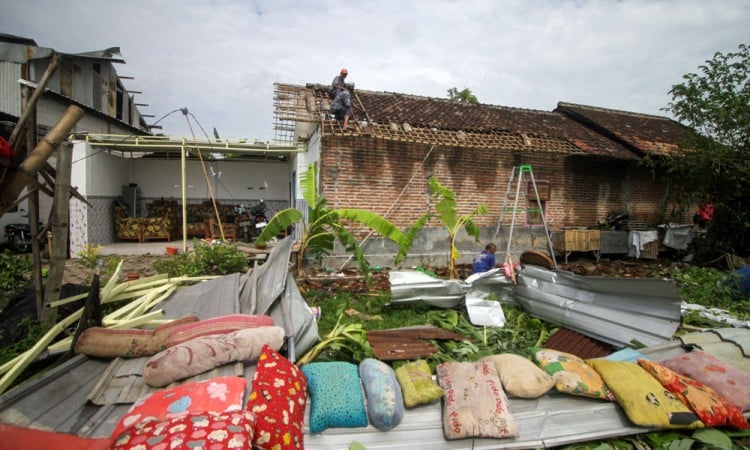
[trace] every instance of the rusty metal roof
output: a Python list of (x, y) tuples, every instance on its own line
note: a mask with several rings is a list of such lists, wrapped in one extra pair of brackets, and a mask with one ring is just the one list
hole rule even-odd
[(646, 154), (666, 155), (677, 151), (681, 145), (686, 143), (690, 135), (690, 129), (679, 123), (666, 117), (636, 113), (569, 103), (559, 102), (556, 111), (592, 128), (609, 135), (631, 147)]
[(555, 350), (564, 352), (575, 355), (583, 359), (597, 358), (607, 356), (613, 352), (613, 347), (607, 344), (566, 328), (561, 328), (551, 335), (544, 347)]
[(291, 139), (300, 123), (319, 123), (323, 135), (366, 135), (383, 139), (459, 147), (492, 148), (522, 151), (606, 157), (621, 159), (635, 159), (640, 158), (625, 145), (560, 113), (483, 104), (473, 105), (443, 99), (388, 92), (357, 90), (352, 93), (356, 126), (345, 131), (329, 113), (331, 101), (327, 85), (313, 84), (303, 86), (275, 83), (275, 125), (278, 140)]

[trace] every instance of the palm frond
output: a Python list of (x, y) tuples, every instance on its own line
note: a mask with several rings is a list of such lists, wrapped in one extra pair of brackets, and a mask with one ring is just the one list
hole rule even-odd
[(381, 216), (370, 211), (359, 209), (345, 209), (338, 209), (334, 211), (340, 218), (364, 224), (376, 232), (397, 244), (402, 244), (405, 239), (404, 234), (393, 223)]
[(300, 185), (303, 197), (307, 202), (310, 207), (315, 208), (317, 205), (318, 200), (317, 195), (317, 173), (315, 163), (310, 163), (306, 172), (300, 173)]
[(353, 254), (359, 265), (361, 273), (365, 276), (365, 278), (369, 283), (370, 275), (370, 266), (359, 244), (352, 234), (343, 228), (337, 228), (337, 235), (339, 240), (346, 249), (349, 252)]
[(457, 215), (457, 205), (454, 194), (451, 190), (441, 185), (435, 177), (430, 177), (429, 182), (430, 192), (435, 196), (439, 197), (440, 201), (435, 205), (435, 209), (444, 225), (450, 230), (454, 230), (456, 227), (458, 218)]
[(256, 240), (255, 244), (260, 246), (264, 245), (273, 238), (293, 224), (300, 222), (303, 218), (302, 212), (294, 208), (287, 208), (276, 213), (268, 223)]
[(405, 240), (403, 244), (399, 245), (399, 249), (394, 261), (394, 265), (397, 265), (404, 261), (412, 245), (414, 240), (418, 234), (423, 228), (431, 216), (426, 214), (421, 217), (409, 228), (405, 234)]

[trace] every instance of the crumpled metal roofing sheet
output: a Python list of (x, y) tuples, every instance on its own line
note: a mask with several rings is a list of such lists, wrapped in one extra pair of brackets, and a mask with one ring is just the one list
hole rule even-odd
[(392, 298), (390, 303), (406, 303), (422, 301), (434, 306), (445, 308), (451, 308), (460, 304), (470, 285), (458, 280), (448, 280), (438, 279), (419, 271), (407, 270), (403, 271), (389, 271)]
[(675, 284), (672, 280), (648, 278), (617, 278), (580, 276), (570, 272), (550, 270), (536, 266), (526, 265), (519, 270), (517, 278), (516, 298), (523, 308), (537, 317), (568, 328), (593, 338), (622, 348), (635, 340), (647, 346), (661, 343), (670, 340), (681, 321), (679, 293)]

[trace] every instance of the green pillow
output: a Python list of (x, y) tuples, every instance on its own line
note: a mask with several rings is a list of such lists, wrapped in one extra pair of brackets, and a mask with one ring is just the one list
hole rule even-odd
[(357, 366), (347, 362), (320, 362), (303, 365), (302, 370), (308, 380), (308, 390), (311, 398), (310, 417), (310, 433), (319, 433), (331, 427), (351, 428), (364, 427), (368, 425), (360, 379)]
[(428, 364), (425, 360), (417, 360), (401, 366), (395, 371), (397, 379), (401, 387), (405, 406), (409, 408), (420, 405), (434, 402), (442, 398), (444, 390), (433, 381), (430, 368)]

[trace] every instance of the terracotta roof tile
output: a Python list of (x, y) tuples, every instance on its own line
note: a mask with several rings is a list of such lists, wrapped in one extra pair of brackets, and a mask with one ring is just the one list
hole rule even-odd
[(488, 105), (469, 105), (448, 100), (395, 93), (355, 90), (352, 95), (356, 118), (356, 127), (345, 130), (327, 113), (331, 103), (327, 85), (313, 84), (302, 86), (275, 83), (275, 124), (278, 136), (280, 131), (292, 135), (298, 122), (320, 123), (323, 134), (371, 135), (377, 138), (462, 147), (479, 147), (608, 157), (620, 159), (636, 159), (640, 157), (625, 146), (594, 131), (559, 113)]
[(681, 124), (666, 117), (628, 112), (576, 104), (559, 102), (556, 111), (582, 122), (593, 128), (609, 134), (643, 153), (665, 155), (675, 151), (688, 139), (690, 130)]

